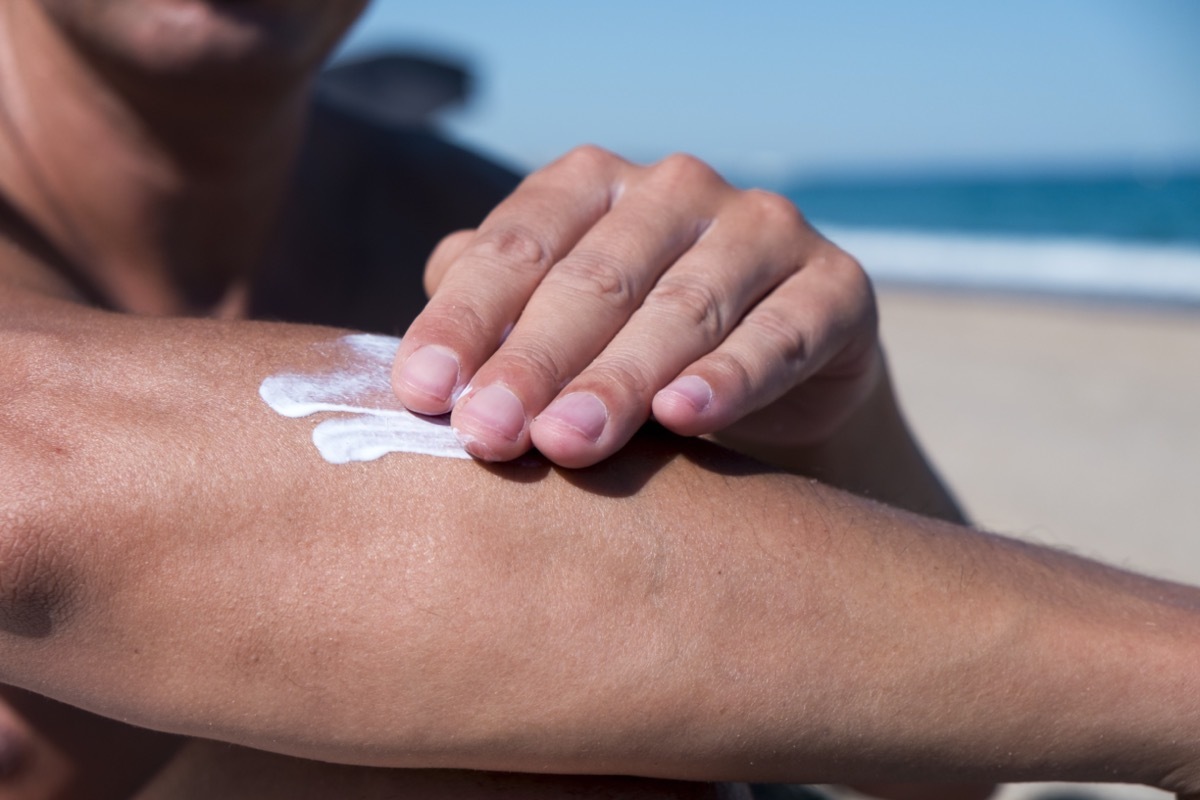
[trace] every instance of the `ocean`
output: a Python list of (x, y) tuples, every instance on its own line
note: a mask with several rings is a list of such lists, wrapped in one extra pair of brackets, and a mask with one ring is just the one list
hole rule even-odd
[(1200, 307), (1200, 174), (1200, 169), (1163, 175), (1114, 174), (900, 177), (793, 180), (775, 188), (795, 201), (817, 228), (858, 258), (878, 283), (1070, 296), (1078, 298), (1159, 303)]

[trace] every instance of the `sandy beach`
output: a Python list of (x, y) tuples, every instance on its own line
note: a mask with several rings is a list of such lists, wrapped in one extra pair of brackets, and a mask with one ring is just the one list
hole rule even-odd
[[(896, 382), (912, 426), (978, 526), (1064, 548), (1117, 565), (1171, 579), (1200, 584), (1200, 311), (884, 288), (880, 292), (883, 332)], [(1165, 798), (1169, 795), (1139, 787), (1089, 787), (1084, 797)], [(1010, 786), (1001, 799), (1060, 796), (1064, 787)]]
[(884, 339), (902, 400), (919, 437), (978, 525), (1069, 549), (1135, 570), (1200, 584), (1200, 317), (1200, 312), (1039, 300), (884, 290), (880, 299)]

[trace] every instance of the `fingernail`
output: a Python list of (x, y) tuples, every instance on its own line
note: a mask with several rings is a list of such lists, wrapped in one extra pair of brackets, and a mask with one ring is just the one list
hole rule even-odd
[(586, 392), (576, 392), (564, 396), (553, 403), (539, 416), (539, 420), (552, 422), (573, 429), (590, 442), (597, 442), (603, 432), (608, 420), (608, 412), (602, 401), (593, 394)]
[(400, 373), (398, 381), (411, 389), (438, 402), (448, 402), (460, 378), (460, 364), (454, 353), (446, 348), (435, 345), (428, 345), (418, 349), (408, 359)]
[(711, 386), (702, 378), (693, 375), (678, 378), (662, 390), (663, 393), (673, 393), (687, 401), (697, 413), (703, 412), (712, 401), (713, 393)]
[(493, 384), (482, 388), (473, 393), (460, 408), (456, 417), (456, 429), (461, 429), (460, 438), (473, 438), (481, 434), (490, 434), (501, 437), (509, 441), (517, 441), (526, 425), (525, 411), (521, 402), (509, 389), (501, 385)]

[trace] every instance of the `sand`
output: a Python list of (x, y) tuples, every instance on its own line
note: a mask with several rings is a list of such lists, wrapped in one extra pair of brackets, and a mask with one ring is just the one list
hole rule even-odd
[(1125, 308), (1003, 298), (908, 293), (894, 290), (881, 292), (883, 334), (902, 401), (919, 438), (978, 524), (1160, 576), (1200, 584), (1200, 311)]
[[(883, 334), (895, 380), (911, 422), (927, 450), (978, 525), (1162, 577), (1200, 584), (1200, 311), (1088, 304), (1080, 302), (880, 289)], [(1088, 796), (1122, 798), (1165, 798), (1170, 796), (1139, 787), (1088, 789)], [(1048, 795), (1049, 786), (1022, 786), (1005, 789), (1004, 800)]]

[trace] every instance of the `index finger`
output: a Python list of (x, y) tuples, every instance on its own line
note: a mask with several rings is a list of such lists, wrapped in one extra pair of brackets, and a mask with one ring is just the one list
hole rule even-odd
[(627, 163), (597, 148), (581, 148), (531, 176), (484, 220), (474, 238), (467, 244), (446, 272), (436, 293), (405, 334), (393, 367), (392, 384), (397, 396), (410, 410), (429, 415), (446, 413), (473, 374), (497, 348), (550, 268), (561, 259), (610, 208), (620, 170)]

